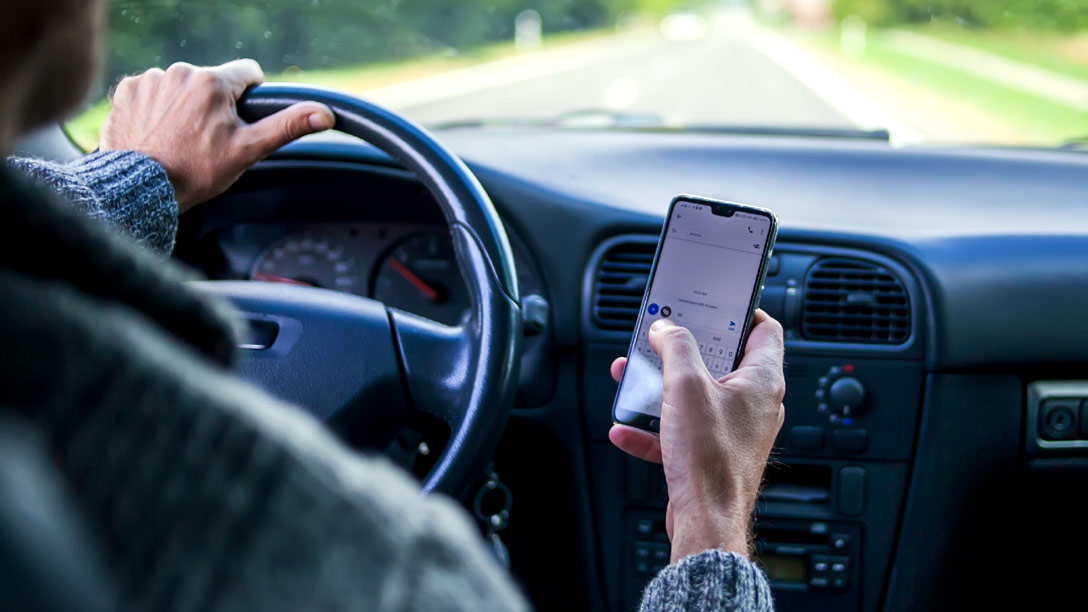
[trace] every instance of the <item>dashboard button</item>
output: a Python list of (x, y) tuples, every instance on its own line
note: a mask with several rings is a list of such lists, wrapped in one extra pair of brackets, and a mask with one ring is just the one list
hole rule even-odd
[(860, 515), (864, 509), (866, 472), (864, 468), (855, 466), (841, 468), (839, 473), (838, 494), (838, 509), (842, 514), (851, 515)]
[(1084, 439), (1088, 439), (1088, 400), (1082, 400), (1080, 407), (1080, 421), (1079, 438)]
[(1043, 439), (1052, 440), (1065, 440), (1074, 439), (1077, 435), (1077, 423), (1080, 400), (1063, 398), (1056, 398), (1043, 401), (1039, 415), (1039, 431)]
[(847, 550), (850, 542), (850, 534), (831, 534), (831, 546), (836, 550)]
[(867, 430), (863, 429), (835, 429), (832, 433), (832, 445), (834, 449), (844, 452), (856, 453), (866, 451), (868, 440)]
[(825, 440), (825, 433), (823, 427), (809, 426), (795, 426), (790, 429), (789, 436), (790, 446), (795, 449), (799, 450), (814, 451), (819, 451), (824, 448)]

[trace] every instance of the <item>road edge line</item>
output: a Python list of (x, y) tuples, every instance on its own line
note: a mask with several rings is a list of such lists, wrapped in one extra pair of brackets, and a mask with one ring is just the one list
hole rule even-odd
[(751, 35), (753, 47), (780, 66), (841, 114), (860, 128), (870, 130), (884, 129), (889, 132), (891, 145), (900, 146), (921, 142), (924, 138), (921, 131), (907, 122), (895, 117), (875, 103), (869, 97), (839, 74), (784, 37), (769, 28), (753, 23)]

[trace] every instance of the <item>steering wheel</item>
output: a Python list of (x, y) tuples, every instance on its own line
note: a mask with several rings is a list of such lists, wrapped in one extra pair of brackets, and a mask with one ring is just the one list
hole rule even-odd
[(253, 88), (238, 103), (238, 113), (245, 121), (256, 121), (301, 101), (317, 101), (331, 108), (336, 117), (335, 129), (366, 141), (392, 156), (421, 180), (441, 207), (449, 228), (461, 275), (469, 291), (471, 309), (458, 326), (448, 326), (386, 306), (375, 300), (318, 288), (258, 282), (212, 281), (197, 283), (202, 289), (229, 299), (250, 323), (254, 338), (247, 340), (239, 375), (278, 396), (296, 404), (328, 423), (350, 424), (352, 438), (376, 449), (388, 447), (417, 410), (437, 416), (451, 428), (448, 443), (423, 481), (424, 490), (460, 495), (483, 470), (494, 451), (509, 414), (518, 377), (521, 319), (514, 261), (504, 227), (486, 192), (465, 164), (418, 125), (386, 109), (342, 93), (309, 86), (276, 84)]

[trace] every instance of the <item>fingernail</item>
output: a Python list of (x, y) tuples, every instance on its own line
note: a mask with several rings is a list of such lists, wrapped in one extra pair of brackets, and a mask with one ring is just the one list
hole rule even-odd
[(309, 123), (312, 129), (316, 131), (321, 131), (330, 129), (333, 127), (335, 120), (330, 114), (317, 112), (319, 113), (314, 113), (309, 116)]
[(659, 332), (664, 330), (675, 325), (671, 320), (665, 319), (659, 319), (651, 325), (651, 331), (655, 331)]

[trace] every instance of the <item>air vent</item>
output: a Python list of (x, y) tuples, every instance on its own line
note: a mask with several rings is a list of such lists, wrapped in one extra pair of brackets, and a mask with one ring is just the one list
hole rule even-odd
[(887, 268), (867, 261), (835, 258), (820, 260), (810, 270), (805, 281), (803, 312), (803, 335), (812, 340), (877, 344), (901, 344), (910, 336), (910, 306), (905, 288), (900, 280)]
[(609, 248), (602, 258), (597, 269), (593, 292), (593, 308), (592, 313), (594, 324), (603, 329), (633, 331), (648, 280), (657, 244), (656, 239), (644, 242), (620, 242)]

